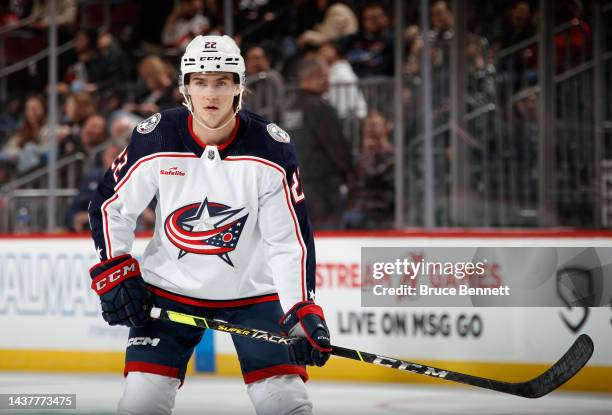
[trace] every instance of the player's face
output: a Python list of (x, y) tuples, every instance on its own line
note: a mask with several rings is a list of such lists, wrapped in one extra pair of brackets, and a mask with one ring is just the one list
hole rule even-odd
[(229, 73), (211, 73), (207, 74), (195, 74), (191, 75), (187, 88), (192, 101), (194, 114), (206, 122), (206, 124), (214, 128), (225, 122), (234, 112), (233, 104), (234, 98), (239, 92), (239, 86), (234, 81), (233, 74)]

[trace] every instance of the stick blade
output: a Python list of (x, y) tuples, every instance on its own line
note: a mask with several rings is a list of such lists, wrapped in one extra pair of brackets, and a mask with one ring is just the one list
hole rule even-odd
[(586, 365), (594, 351), (594, 344), (591, 338), (586, 334), (581, 334), (575, 341), (568, 351), (549, 369), (537, 377), (527, 382), (517, 385), (522, 390), (517, 394), (529, 398), (539, 398), (553, 391), (565, 383), (575, 375)]

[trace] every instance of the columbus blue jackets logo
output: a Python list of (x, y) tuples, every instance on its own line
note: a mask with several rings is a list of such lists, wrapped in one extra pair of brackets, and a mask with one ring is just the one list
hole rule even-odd
[(190, 204), (176, 210), (166, 218), (164, 229), (168, 238), (179, 250), (178, 260), (187, 254), (216, 255), (228, 264), (234, 266), (228, 254), (235, 250), (249, 213), (239, 216), (244, 208), (233, 209), (225, 204), (210, 202), (206, 197), (203, 202)]
[(157, 125), (160, 122), (161, 118), (161, 113), (157, 113), (139, 123), (136, 128), (137, 131), (142, 134), (147, 134), (154, 130)]

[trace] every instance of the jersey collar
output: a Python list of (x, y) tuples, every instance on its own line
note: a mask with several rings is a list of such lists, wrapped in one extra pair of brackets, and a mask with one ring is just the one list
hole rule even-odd
[[(199, 157), (201, 157), (206, 147), (197, 139), (194, 131), (193, 130), (193, 119), (191, 114), (187, 111), (185, 111), (181, 124), (181, 135), (186, 146), (190, 150)], [(223, 144), (217, 147), (222, 158), (234, 144), (244, 128), (242, 125), (245, 121), (241, 119), (241, 111), (236, 116), (236, 124), (231, 133), (229, 140)]]

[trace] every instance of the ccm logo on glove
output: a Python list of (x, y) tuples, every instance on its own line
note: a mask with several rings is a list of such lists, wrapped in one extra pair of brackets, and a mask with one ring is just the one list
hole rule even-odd
[[(114, 267), (104, 271), (93, 279), (91, 287), (99, 296), (109, 291), (122, 282), (127, 279), (141, 275), (138, 262), (133, 257), (125, 256), (126, 261), (122, 262)], [(122, 257), (113, 258), (114, 261)]]

